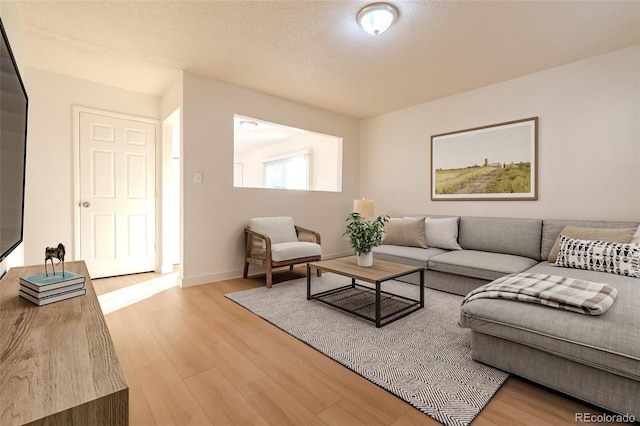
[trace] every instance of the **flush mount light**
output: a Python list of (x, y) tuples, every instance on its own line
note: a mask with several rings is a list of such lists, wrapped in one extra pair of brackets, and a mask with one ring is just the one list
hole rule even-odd
[(256, 128), (258, 124), (257, 122), (245, 120), (243, 120), (238, 123), (242, 129), (246, 131), (250, 131)]
[(357, 14), (357, 21), (366, 32), (375, 35), (381, 34), (389, 28), (398, 16), (398, 10), (390, 4), (386, 3), (375, 3), (365, 7)]

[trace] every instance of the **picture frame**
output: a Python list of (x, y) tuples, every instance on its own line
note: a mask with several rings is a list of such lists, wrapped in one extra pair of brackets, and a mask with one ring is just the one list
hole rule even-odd
[(449, 201), (490, 200), (530, 201), (538, 199), (537, 170), (537, 139), (538, 117), (527, 118), (431, 136), (431, 200), (438, 201), (445, 200)]

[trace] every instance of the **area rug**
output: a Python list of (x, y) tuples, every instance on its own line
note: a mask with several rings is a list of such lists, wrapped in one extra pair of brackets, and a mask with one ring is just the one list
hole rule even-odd
[[(374, 324), (314, 300), (306, 301), (306, 277), (274, 285), (270, 290), (265, 287), (227, 294), (228, 298), (405, 401), (434, 419), (446, 425), (468, 425), (489, 401), (508, 377), (508, 373), (471, 360), (471, 331), (457, 326), (462, 297), (425, 288), (425, 307), (399, 320), (378, 329)], [(345, 278), (326, 272), (320, 277), (312, 277), (313, 293), (345, 284)], [(384, 284), (383, 289), (412, 298), (419, 298), (419, 286), (393, 281)]]

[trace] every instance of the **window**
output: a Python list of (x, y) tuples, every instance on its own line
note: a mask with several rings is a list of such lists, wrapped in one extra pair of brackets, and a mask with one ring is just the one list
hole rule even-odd
[(301, 153), (277, 159), (269, 159), (264, 161), (264, 176), (263, 180), (265, 188), (283, 189), (306, 190), (310, 188), (309, 180), (310, 176), (310, 153)]
[(332, 191), (337, 192), (341, 191), (342, 179), (342, 138), (268, 122), (249, 117), (234, 115), (234, 187), (259, 188), (270, 188), (288, 190)]

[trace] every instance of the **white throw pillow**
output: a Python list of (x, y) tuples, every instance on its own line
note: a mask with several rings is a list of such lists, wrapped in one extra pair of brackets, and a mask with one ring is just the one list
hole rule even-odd
[(433, 247), (451, 250), (460, 250), (462, 249), (457, 240), (458, 238), (458, 217), (442, 218), (433, 218), (427, 217), (425, 220), (425, 228), (426, 242), (428, 247)]

